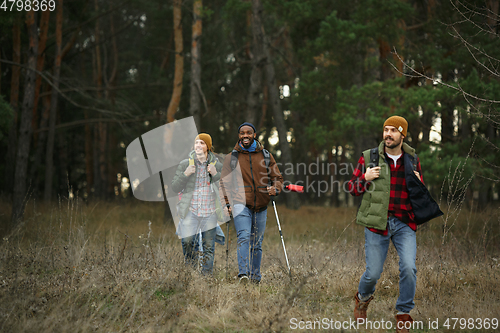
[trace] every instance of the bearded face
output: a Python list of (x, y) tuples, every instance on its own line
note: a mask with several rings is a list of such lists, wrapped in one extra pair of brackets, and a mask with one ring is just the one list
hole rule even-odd
[(385, 126), (384, 129), (383, 136), (385, 147), (392, 149), (397, 147), (401, 145), (404, 137), (394, 126)]

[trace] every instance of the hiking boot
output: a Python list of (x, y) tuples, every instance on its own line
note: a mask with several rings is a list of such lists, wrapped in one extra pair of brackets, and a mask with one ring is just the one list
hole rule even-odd
[(239, 275), (239, 284), (246, 285), (248, 284), (249, 280), (248, 276), (246, 275)]
[(357, 291), (354, 298), (355, 300), (354, 316), (357, 322), (358, 319), (366, 319), (367, 317), (367, 309), (369, 304), (373, 298), (373, 296), (372, 296), (366, 301), (361, 301), (358, 296), (358, 292)]
[(398, 314), (395, 316), (397, 321), (396, 326), (396, 333), (410, 333), (409, 328), (411, 328), (411, 323), (413, 323), (413, 319), (410, 315), (405, 313), (406, 314)]
[(255, 285), (260, 285), (260, 280), (254, 279), (250, 279), (251, 283)]

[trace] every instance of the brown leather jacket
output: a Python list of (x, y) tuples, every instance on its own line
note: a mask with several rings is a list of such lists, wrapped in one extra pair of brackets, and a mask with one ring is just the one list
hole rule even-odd
[(254, 211), (258, 212), (264, 210), (267, 206), (271, 199), (267, 189), (270, 176), (272, 186), (275, 186), (277, 194), (281, 193), (283, 186), (283, 178), (272, 154), (270, 154), (269, 175), (265, 164), (264, 156), (262, 152), (264, 146), (256, 140), (257, 144), (256, 151), (250, 153), (242, 149), (238, 142), (233, 149), (238, 150), (238, 163), (233, 175), (231, 168), (231, 154), (226, 155), (223, 165), (221, 176), (220, 188), (227, 204), (243, 204)]

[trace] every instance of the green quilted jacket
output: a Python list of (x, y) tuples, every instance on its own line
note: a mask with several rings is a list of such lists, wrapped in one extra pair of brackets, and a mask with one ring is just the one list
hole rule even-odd
[[(188, 212), (190, 207), (194, 189), (197, 171), (189, 176), (185, 176), (184, 172), (189, 164), (189, 159), (195, 159), (195, 152), (194, 150), (189, 154), (189, 158), (181, 161), (177, 169), (171, 185), (170, 189), (176, 193), (183, 192), (181, 200), (178, 206), (178, 212), (181, 219), (184, 219)], [(219, 193), (219, 182), (221, 174), (222, 165), (211, 151), (209, 151), (207, 156), (208, 164), (215, 164), (217, 174), (209, 178), (211, 178), (210, 182), (213, 189), (212, 193), (214, 194), (215, 198), (216, 208), (219, 221), (223, 221), (223, 217)], [(193, 164), (198, 168), (197, 162)]]

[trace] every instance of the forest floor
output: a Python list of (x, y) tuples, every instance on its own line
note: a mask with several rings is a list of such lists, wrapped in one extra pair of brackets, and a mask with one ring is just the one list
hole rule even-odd
[[(183, 264), (181, 245), (172, 222), (163, 223), (164, 208), (161, 204), (137, 202), (85, 204), (77, 200), (66, 200), (50, 207), (29, 201), (23, 225), (0, 240), (0, 332), (212, 332), (343, 331), (370, 331), (395, 332), (394, 307), (398, 294), (398, 258), (392, 244), (368, 314), (369, 323), (358, 326), (353, 325), (353, 297), (364, 268), (364, 243), (363, 228), (355, 224), (356, 209), (304, 206), (295, 212), (278, 205), (279, 215), (292, 272), (290, 280), (273, 210), (269, 206), (267, 225), (263, 246), (262, 281), (260, 285), (240, 285), (237, 280), (236, 243), (234, 227), (230, 223), (228, 271), (226, 273), (226, 246), (216, 245), (214, 275), (206, 278)], [(412, 316), (417, 324), (413, 332), (498, 331), (500, 315), (500, 210), (494, 207), (480, 210), (445, 210), (445, 216), (420, 227), (417, 233), (417, 288)], [(0, 218), (4, 224), (10, 215), (9, 204), (0, 202)], [(223, 232), (227, 233), (226, 225), (222, 225)]]

